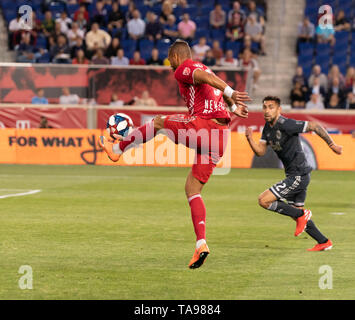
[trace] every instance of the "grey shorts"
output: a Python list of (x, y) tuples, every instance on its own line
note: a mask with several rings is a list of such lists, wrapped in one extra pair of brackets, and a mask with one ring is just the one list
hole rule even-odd
[(295, 206), (300, 207), (304, 206), (308, 184), (310, 183), (310, 174), (299, 176), (290, 176), (283, 180), (273, 185), (269, 190), (276, 196), (278, 200), (285, 200), (290, 204)]

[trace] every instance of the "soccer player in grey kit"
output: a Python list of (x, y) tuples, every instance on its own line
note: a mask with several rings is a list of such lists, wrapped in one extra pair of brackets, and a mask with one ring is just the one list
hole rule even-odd
[(342, 152), (342, 147), (335, 144), (324, 128), (318, 123), (311, 121), (299, 121), (287, 118), (281, 115), (281, 107), (279, 97), (268, 96), (263, 99), (263, 112), (266, 123), (262, 132), (262, 136), (259, 142), (255, 142), (252, 137), (252, 128), (247, 128), (245, 135), (254, 153), (258, 156), (262, 156), (266, 153), (268, 144), (273, 149), (284, 165), (286, 175), (286, 179), (282, 180), (263, 192), (259, 197), (259, 205), (264, 208), (293, 218), (296, 222), (296, 227), (295, 236), (299, 236), (304, 230), (318, 243), (308, 251), (317, 251), (328, 250), (332, 248), (332, 242), (320, 232), (311, 219), (312, 214), (310, 210), (303, 208), (306, 196), (307, 187), (310, 181), (310, 173), (312, 169), (307, 162), (301, 144), (299, 134), (306, 132), (314, 132), (325, 141), (333, 152), (340, 155)]

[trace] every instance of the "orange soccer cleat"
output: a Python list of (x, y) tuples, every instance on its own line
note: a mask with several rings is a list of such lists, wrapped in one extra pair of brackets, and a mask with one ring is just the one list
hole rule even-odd
[(209, 249), (207, 245), (208, 244), (203, 244), (198, 248), (196, 249), (190, 262), (188, 266), (191, 269), (199, 268), (204, 262), (204, 261), (207, 257), (209, 253)]
[(120, 156), (120, 154), (117, 154), (113, 152), (113, 145), (118, 143), (120, 142), (111, 142), (107, 140), (104, 136), (100, 136), (98, 142), (101, 148), (105, 151), (108, 156), (113, 162), (117, 162), (119, 160)]
[(333, 245), (331, 241), (331, 240), (327, 239), (329, 240), (327, 242), (315, 245), (313, 248), (307, 249), (309, 251), (320, 251), (329, 250), (331, 249)]
[(305, 229), (307, 225), (307, 223), (310, 219), (312, 215), (312, 213), (310, 210), (306, 209), (302, 211), (305, 213), (300, 217), (296, 219), (296, 229), (294, 234), (295, 236), (299, 236)]

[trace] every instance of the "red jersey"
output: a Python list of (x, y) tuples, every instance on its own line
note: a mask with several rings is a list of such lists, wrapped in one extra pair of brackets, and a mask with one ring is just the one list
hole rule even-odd
[(200, 62), (194, 61), (190, 59), (187, 59), (177, 68), (174, 74), (179, 86), (180, 92), (185, 101), (191, 116), (197, 116), (204, 119), (223, 118), (227, 119), (228, 123), (230, 120), (230, 114), (226, 109), (223, 97), (223, 92), (207, 84), (194, 84), (193, 74), (196, 69), (200, 69), (210, 73), (214, 73), (210, 69)]

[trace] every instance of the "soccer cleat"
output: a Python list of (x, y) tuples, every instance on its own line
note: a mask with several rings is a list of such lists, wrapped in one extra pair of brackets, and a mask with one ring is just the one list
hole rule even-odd
[(299, 236), (305, 229), (307, 225), (307, 223), (310, 219), (312, 215), (312, 213), (310, 210), (306, 209), (302, 211), (305, 213), (300, 217), (296, 219), (296, 229), (294, 234), (295, 236)]
[(204, 262), (204, 261), (207, 257), (209, 253), (209, 249), (207, 245), (208, 244), (203, 244), (197, 249), (196, 249), (190, 262), (188, 266), (191, 269), (199, 268)]
[(329, 250), (331, 249), (333, 245), (331, 241), (331, 240), (327, 239), (329, 240), (327, 242), (315, 245), (313, 248), (307, 249), (309, 251), (322, 251)]
[[(113, 152), (113, 146), (115, 143), (113, 143), (107, 140), (104, 136), (100, 136), (98, 142), (101, 148), (105, 151), (108, 156), (113, 162), (117, 162), (119, 160), (120, 156), (120, 154), (117, 154)], [(119, 142), (115, 142), (117, 143)]]

